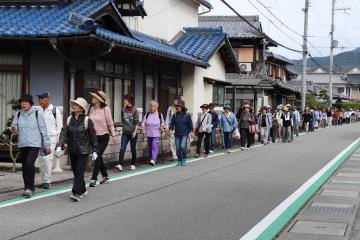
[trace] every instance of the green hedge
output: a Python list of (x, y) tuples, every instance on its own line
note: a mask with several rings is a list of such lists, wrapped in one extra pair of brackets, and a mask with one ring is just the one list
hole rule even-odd
[(356, 110), (360, 110), (360, 103), (354, 103), (342, 102), (338, 102), (333, 105), (333, 106), (337, 108), (350, 109)]

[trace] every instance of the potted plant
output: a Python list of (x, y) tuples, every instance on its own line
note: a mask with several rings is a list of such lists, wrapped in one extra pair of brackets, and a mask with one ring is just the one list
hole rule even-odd
[[(16, 145), (17, 141), (17, 135), (13, 134), (11, 130), (11, 126), (14, 116), (13, 114), (12, 116), (7, 119), (5, 129), (0, 136), (0, 149), (1, 155), (5, 155), (6, 157), (11, 159), (13, 163), (12, 171), (16, 171), (16, 160), (18, 159), (19, 155), (19, 150)], [(19, 103), (17, 99), (13, 99), (8, 102), (8, 105), (11, 105), (12, 110), (15, 112), (21, 109), (20, 103)]]

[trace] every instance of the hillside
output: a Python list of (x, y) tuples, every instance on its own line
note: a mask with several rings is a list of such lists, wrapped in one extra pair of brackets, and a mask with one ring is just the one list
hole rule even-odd
[[(334, 71), (339, 72), (344, 72), (356, 66), (360, 66), (360, 48), (354, 49), (356, 50), (340, 53), (334, 56)], [(314, 58), (316, 62), (317, 62), (323, 66), (327, 69), (329, 69), (329, 56), (325, 57), (316, 57)], [(299, 60), (294, 60), (294, 70), (298, 72), (302, 72), (302, 61), (301, 59)], [(318, 66), (311, 58), (308, 58), (308, 70), (310, 71), (314, 70), (319, 67)]]

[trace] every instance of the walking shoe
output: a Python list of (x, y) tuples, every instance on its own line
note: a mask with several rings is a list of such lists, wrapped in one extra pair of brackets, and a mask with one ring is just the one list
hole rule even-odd
[(96, 187), (96, 180), (90, 180), (90, 182), (89, 186), (92, 187)]
[(209, 153), (214, 153), (214, 150), (210, 150)]
[(204, 158), (208, 158), (208, 154), (204, 154)]
[(176, 166), (181, 166), (181, 161), (178, 160), (178, 162)]
[(225, 152), (228, 154), (232, 153), (231, 152), (231, 150), (229, 149)]
[(39, 188), (43, 188), (44, 183), (42, 183), (37, 187)]
[(80, 195), (76, 194), (72, 194), (70, 197), (71, 200), (75, 202), (79, 202), (80, 200)]
[(31, 198), (31, 197), (33, 193), (30, 189), (26, 189), (23, 194), (23, 196), (27, 198)]
[(110, 182), (110, 181), (109, 177), (104, 177), (100, 182), (100, 184), (105, 184)]
[(135, 165), (131, 165), (130, 168), (131, 171), (135, 171), (136, 170), (136, 166)]
[(244, 150), (245, 150), (245, 147), (242, 147), (239, 149)]
[(51, 184), (49, 183), (43, 183), (42, 186), (43, 189), (51, 189)]
[(196, 155), (193, 157), (198, 158), (200, 157), (200, 154), (194, 154)]
[(153, 166), (157, 165), (155, 164), (157, 163), (153, 160), (150, 160), (150, 164)]
[(182, 160), (181, 165), (182, 166), (187, 166), (187, 164), (186, 160)]
[(80, 198), (82, 198), (88, 194), (88, 193), (87, 189), (83, 194), (79, 195)]
[(123, 171), (123, 167), (119, 164), (114, 167), (119, 171)]

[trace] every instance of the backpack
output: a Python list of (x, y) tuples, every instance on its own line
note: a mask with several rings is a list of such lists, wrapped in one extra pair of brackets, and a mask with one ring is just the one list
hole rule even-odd
[[(158, 114), (158, 115), (160, 122), (160, 126), (162, 123), (162, 115), (159, 111)], [(149, 118), (150, 112), (147, 112), (145, 116), (145, 120), (147, 120), (148, 116)]]
[[(88, 127), (89, 117), (87, 116), (85, 116), (84, 123), (85, 128), (87, 131)], [(69, 116), (67, 119), (67, 125), (69, 125), (71, 120), (72, 116)]]

